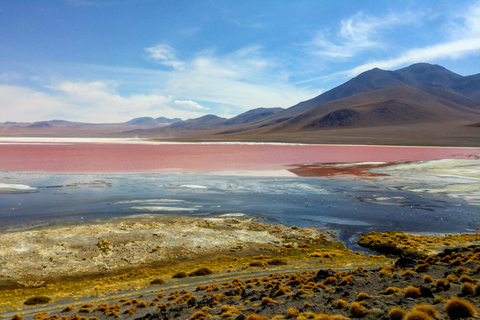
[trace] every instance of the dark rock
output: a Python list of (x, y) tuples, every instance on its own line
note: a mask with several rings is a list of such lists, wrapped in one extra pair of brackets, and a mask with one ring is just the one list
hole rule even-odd
[(433, 294), (431, 288), (427, 286), (423, 285), (421, 286), (420, 287), (421, 296), (423, 297), (433, 297)]
[(320, 269), (317, 273), (314, 279), (315, 282), (320, 282), (324, 280), (328, 277), (336, 275), (335, 274), (335, 272), (331, 269), (323, 270), (325, 269)]
[(245, 320), (246, 318), (246, 316), (242, 314), (238, 316), (234, 319), (237, 320)]
[(409, 257), (400, 257), (395, 263), (395, 267), (405, 268), (409, 267), (413, 267), (417, 264), (417, 260), (413, 258)]

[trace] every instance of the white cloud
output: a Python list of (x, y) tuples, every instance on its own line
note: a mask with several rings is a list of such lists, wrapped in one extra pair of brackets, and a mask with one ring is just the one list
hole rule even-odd
[(207, 108), (193, 101), (189, 100), (184, 101), (176, 100), (173, 102), (177, 105), (179, 105), (188, 109), (195, 110), (209, 110), (209, 108)]
[(369, 70), (375, 67), (383, 69), (390, 69), (399, 67), (414, 63), (427, 62), (444, 59), (456, 59), (461, 58), (467, 55), (480, 54), (480, 3), (479, 3), (468, 8), (456, 16), (455, 22), (451, 22), (447, 25), (450, 31), (450, 40), (442, 43), (422, 48), (416, 48), (408, 50), (402, 54), (394, 58), (371, 62), (359, 66), (345, 72), (348, 76), (355, 76), (362, 72)]
[(358, 74), (376, 67), (383, 69), (390, 69), (409, 64), (424, 62), (430, 62), (434, 60), (451, 58), (450, 59), (460, 58), (466, 55), (480, 52), (480, 38), (468, 38), (460, 40), (444, 43), (428, 47), (408, 50), (402, 55), (396, 58), (367, 63), (352, 69), (345, 72), (348, 76), (356, 76)]
[(160, 44), (153, 47), (147, 48), (144, 50), (149, 53), (149, 58), (150, 58), (166, 66), (171, 67), (175, 69), (182, 69), (183, 65), (183, 62), (176, 58), (176, 55), (173, 49), (169, 46), (165, 44)]
[(137, 94), (124, 97), (118, 94), (113, 83), (97, 81), (92, 83), (67, 81), (48, 88), (53, 91), (49, 93), (36, 91), (32, 89), (4, 85), (0, 87), (0, 118), (4, 121), (35, 121), (55, 119), (63, 119), (72, 121), (91, 122), (123, 122), (139, 116), (160, 116), (185, 118), (200, 117), (202, 113), (187, 111), (180, 111), (170, 107), (171, 97), (154, 94)]
[[(409, 49), (400, 54), (389, 58), (367, 62), (349, 70), (337, 72), (329, 75), (302, 80), (296, 83), (299, 84), (317, 81), (329, 81), (335, 79), (341, 79), (354, 77), (363, 72), (376, 68), (391, 70), (417, 63), (438, 61), (444, 59), (458, 59), (470, 55), (480, 55), (480, 2), (453, 15), (453, 19), (449, 21), (445, 27), (449, 36), (446, 41), (429, 46), (418, 48)], [(342, 22), (342, 33), (353, 39), (362, 39), (362, 35), (369, 34), (364, 30), (369, 30), (370, 27), (365, 26), (361, 29), (360, 35), (354, 35), (356, 31), (349, 31), (355, 29), (349, 26), (356, 23), (350, 23)], [(350, 44), (339, 48), (338, 53), (340, 57), (349, 57), (354, 55), (359, 48), (354, 45), (357, 41), (352, 40)], [(387, 20), (393, 23), (398, 20), (393, 16), (385, 20), (381, 24), (388, 25)], [(329, 52), (334, 56), (334, 47), (331, 45)], [(412, 15), (410, 20), (415, 19)], [(421, 16), (420, 12), (417, 16)]]
[(393, 26), (411, 23), (415, 18), (414, 14), (406, 13), (393, 15), (389, 15), (383, 18), (378, 18), (364, 15), (361, 11), (350, 18), (340, 22), (340, 29), (336, 35), (332, 36), (328, 30), (322, 30), (318, 32), (316, 37), (307, 45), (311, 54), (328, 58), (334, 60), (341, 60), (356, 56), (362, 52), (367, 50), (384, 48), (385, 46), (382, 40), (382, 35), (385, 30)]

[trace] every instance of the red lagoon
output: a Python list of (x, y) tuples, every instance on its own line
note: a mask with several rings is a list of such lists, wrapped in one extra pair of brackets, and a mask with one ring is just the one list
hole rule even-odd
[(144, 144), (100, 143), (36, 144), (14, 143), (0, 144), (0, 171), (75, 173), (138, 173), (161, 172), (205, 172), (270, 170), (289, 169), (293, 165), (317, 163), (385, 162), (397, 162), (455, 158), (467, 158), (480, 153), (480, 148), (405, 147), (383, 146), (312, 145), (261, 145), (239, 144)]

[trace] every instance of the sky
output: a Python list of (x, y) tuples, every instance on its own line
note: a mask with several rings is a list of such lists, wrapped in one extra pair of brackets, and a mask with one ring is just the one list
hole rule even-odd
[(210, 113), (229, 118), (255, 108), (288, 107), (312, 98), (345, 82), (363, 72), (376, 67), (386, 70), (395, 70), (420, 62), (437, 64), (463, 76), (480, 73), (480, 1), (459, 0), (453, 1), (425, 0), (421, 1), (387, 0), (354, 1), (214, 0), (197, 1), (129, 0), (0, 0), (0, 122), (30, 122), (57, 119), (92, 123), (123, 122), (138, 117), (196, 118)]

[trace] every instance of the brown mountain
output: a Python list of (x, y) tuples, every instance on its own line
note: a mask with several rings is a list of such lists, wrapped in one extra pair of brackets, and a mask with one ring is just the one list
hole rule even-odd
[[(82, 130), (72, 130), (74, 123), (69, 123), (69, 135), (109, 135), (127, 137), (135, 136), (162, 139), (189, 141), (226, 141), (230, 140), (282, 142), (368, 144), (425, 145), (480, 146), (480, 74), (463, 77), (437, 65), (421, 63), (394, 71), (387, 71), (376, 68), (363, 73), (343, 84), (309, 100), (301, 102), (287, 109), (275, 108), (264, 108), (254, 109), (230, 119), (209, 115), (194, 119), (158, 126), (154, 118), (139, 118), (125, 124), (81, 126)], [(5, 134), (4, 126), (11, 128), (17, 126), (22, 127), (21, 134), (58, 135), (60, 131), (55, 131), (59, 123), (48, 122), (31, 124), (8, 124), (0, 125), (0, 135)]]

